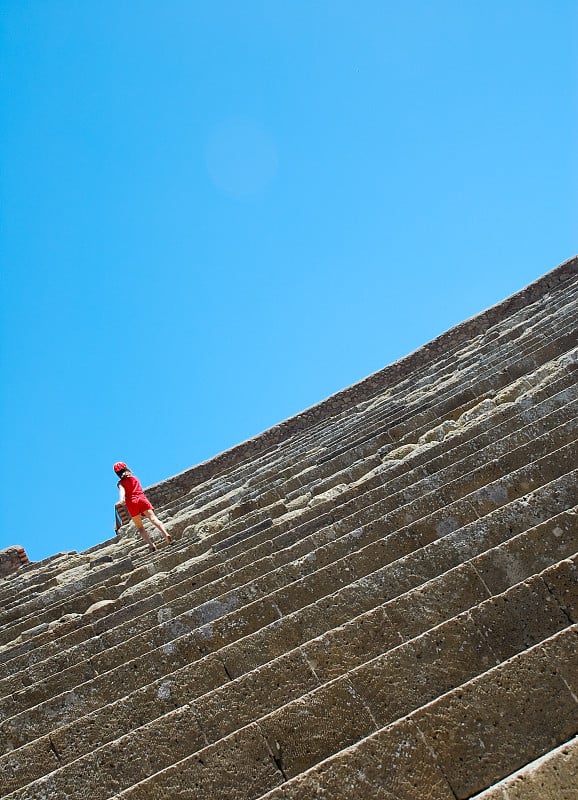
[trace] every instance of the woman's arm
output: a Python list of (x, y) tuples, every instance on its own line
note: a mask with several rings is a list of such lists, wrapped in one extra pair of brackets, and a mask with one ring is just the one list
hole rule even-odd
[(119, 484), (118, 486), (119, 490), (119, 502), (124, 504), (125, 500), (125, 490), (123, 486)]

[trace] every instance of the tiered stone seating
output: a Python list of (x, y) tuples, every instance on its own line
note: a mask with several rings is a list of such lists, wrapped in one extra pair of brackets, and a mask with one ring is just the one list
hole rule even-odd
[(149, 490), (158, 512), (174, 535), (174, 543), (150, 555), (128, 525), (117, 536), (83, 553), (65, 553), (22, 568), (0, 581), (0, 775), (2, 797), (14, 800), (143, 798), (306, 799), (522, 798), (526, 789), (553, 800), (575, 785), (578, 724), (578, 436), (578, 260), (574, 258), (509, 300), (456, 328), (405, 359), (281, 425)]

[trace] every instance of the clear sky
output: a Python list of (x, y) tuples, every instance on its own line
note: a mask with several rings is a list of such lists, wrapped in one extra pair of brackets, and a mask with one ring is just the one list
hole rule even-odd
[(125, 0), (0, 0), (1, 516), (0, 548), (21, 543), (33, 560), (64, 550), (81, 550), (111, 536), (116, 488), (112, 462), (125, 460), (148, 486), (235, 445), (402, 357), (450, 327), (515, 292), (578, 251), (578, 2), (572, 0)]

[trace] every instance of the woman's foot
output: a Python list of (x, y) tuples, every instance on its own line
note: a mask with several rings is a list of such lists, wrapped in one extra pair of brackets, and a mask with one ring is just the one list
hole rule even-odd
[(172, 542), (172, 538), (170, 534), (166, 534), (166, 540), (167, 544), (171, 544)]
[(149, 544), (148, 548), (149, 550), (149, 552), (156, 552), (157, 550), (157, 549), (156, 545), (153, 544)]

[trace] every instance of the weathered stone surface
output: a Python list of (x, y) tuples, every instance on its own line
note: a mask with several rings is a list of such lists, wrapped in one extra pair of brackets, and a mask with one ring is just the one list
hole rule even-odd
[(206, 741), (188, 707), (166, 714), (160, 723), (139, 728), (129, 735), (116, 740), (62, 767), (57, 771), (28, 786), (16, 795), (31, 800), (43, 800), (47, 797), (66, 797), (72, 800), (102, 800), (114, 792), (143, 780), (204, 746)]
[(101, 745), (180, 707), (184, 706), (195, 698), (213, 690), (229, 681), (221, 660), (215, 656), (210, 656), (169, 674), (125, 697), (67, 725), (53, 732), (51, 738), (62, 762), (69, 762)]
[(185, 800), (241, 800), (258, 797), (281, 783), (283, 778), (257, 726), (252, 724), (238, 733), (200, 751), (194, 756), (115, 796), (124, 800), (164, 800), (175, 797)]
[(529, 533), (515, 537), (494, 550), (489, 551), (474, 559), (474, 566), (493, 593), (498, 593), (520, 581), (533, 571), (538, 572), (559, 560), (563, 560), (575, 553), (578, 548), (578, 532), (577, 515), (572, 512), (565, 512), (552, 520), (548, 520), (532, 529)]
[(379, 607), (341, 626), (335, 628), (303, 645), (302, 650), (310, 666), (323, 682), (340, 676), (361, 663), (401, 643), (402, 637), (391, 622), (383, 606)]
[(22, 566), (28, 564), (29, 560), (24, 548), (19, 545), (15, 545), (1, 551), (0, 552), (0, 579), (14, 573)]
[(405, 593), (389, 602), (386, 607), (387, 616), (395, 630), (399, 631), (404, 641), (408, 640), (432, 627), (488, 598), (490, 593), (474, 569), (466, 564), (457, 567), (439, 576), (410, 592)]
[(498, 663), (482, 634), (468, 618), (462, 617), (451, 620), (357, 669), (350, 674), (349, 678), (356, 692), (364, 700), (379, 728), (383, 727), (490, 668)]
[(541, 578), (533, 578), (515, 586), (505, 593), (491, 599), (471, 610), (470, 617), (486, 637), (489, 649), (499, 661), (504, 661), (524, 649), (534, 645), (568, 626), (569, 620)]
[(196, 797), (253, 800), (262, 797), (444, 800), (477, 792), (575, 734), (578, 690), (576, 566), (578, 485), (576, 427), (578, 404), (576, 329), (578, 258), (508, 301), (455, 329), (396, 365), (243, 445), (151, 490), (160, 515), (173, 533), (173, 545), (149, 554), (132, 529), (83, 553), (62, 553), (0, 579), (0, 779), (6, 800), (81, 799)]
[(208, 741), (213, 742), (224, 736), (318, 687), (319, 681), (301, 652), (297, 649), (265, 665), (210, 693), (197, 702), (192, 704), (192, 709)]
[(320, 688), (311, 694), (287, 705), (260, 721), (259, 726), (265, 736), (277, 763), (285, 775), (292, 777), (314, 765), (323, 759), (363, 738), (374, 730), (375, 724), (368, 709), (347, 678), (340, 678)]
[(578, 729), (578, 702), (558, 673), (559, 662), (570, 664), (578, 675), (577, 630), (570, 629), (558, 635), (554, 646), (547, 651), (538, 646), (532, 652), (511, 660), (486, 676), (465, 685), (415, 713), (414, 718), (429, 747), (435, 752), (440, 765), (458, 799), (467, 798), (548, 751), (575, 734)]
[(570, 559), (564, 560), (560, 564), (553, 567), (545, 573), (544, 580), (549, 590), (558, 601), (561, 607), (564, 612), (572, 622), (578, 623), (578, 557), (575, 556)]
[(514, 775), (476, 796), (475, 800), (575, 800), (578, 794), (578, 738), (575, 738), (527, 766)]
[(289, 649), (296, 647), (305, 639), (298, 621), (292, 615), (275, 621), (248, 637), (243, 638), (222, 648), (219, 652), (229, 674), (233, 679), (270, 660), (277, 658)]
[(348, 749), (264, 796), (263, 800), (309, 800), (315, 797), (324, 800), (418, 800), (455, 800), (455, 796), (442, 771), (426, 745), (419, 731), (410, 720), (403, 720), (362, 741), (358, 746)]
[(243, 608), (211, 623), (202, 626), (197, 632), (197, 638), (201, 652), (204, 654), (215, 651), (235, 640), (279, 619), (280, 613), (275, 603), (268, 599), (258, 600)]
[(16, 750), (11, 751), (0, 758), (0, 785), (3, 796), (24, 786), (42, 776), (58, 768), (60, 763), (49, 736), (45, 736), (36, 740), (32, 745)]

